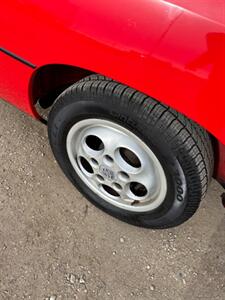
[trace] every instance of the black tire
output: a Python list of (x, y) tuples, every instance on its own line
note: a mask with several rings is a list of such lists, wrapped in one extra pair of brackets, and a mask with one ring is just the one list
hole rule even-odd
[[(133, 89), (99, 75), (92, 75), (68, 88), (58, 98), (49, 115), (48, 128), (50, 143), (55, 157), (65, 174), (78, 189), (95, 205), (111, 215), (130, 224), (150, 228), (166, 228), (179, 225), (191, 217), (199, 206), (201, 200), (205, 195), (213, 172), (213, 152), (211, 142), (207, 132), (190, 120), (167, 106)], [(73, 168), (68, 157), (66, 147), (66, 137), (71, 127), (80, 120), (94, 117), (109, 120), (123, 126), (137, 135), (154, 152), (161, 164), (166, 175), (168, 189), (164, 202), (155, 210), (143, 213), (131, 212), (114, 206), (103, 200), (85, 185)]]

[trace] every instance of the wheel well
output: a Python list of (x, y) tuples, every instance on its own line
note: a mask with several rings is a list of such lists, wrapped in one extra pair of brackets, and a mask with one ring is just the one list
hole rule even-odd
[(69, 86), (81, 79), (93, 73), (87, 70), (72, 66), (68, 65), (54, 64), (46, 65), (39, 68), (35, 71), (32, 77), (30, 84), (30, 92), (31, 100), (34, 106), (38, 101), (42, 108), (43, 107), (46, 108), (50, 106), (61, 92)]
[[(52, 64), (50, 65), (46, 65), (39, 68), (35, 71), (32, 77), (30, 84), (30, 94), (31, 100), (34, 106), (38, 103), (41, 107), (45, 109), (50, 107), (61, 92), (74, 83), (79, 80), (94, 73), (88, 70), (76, 67), (70, 65), (56, 64)], [(219, 151), (218, 140), (212, 135), (208, 131), (213, 147), (215, 160), (214, 177), (218, 176), (217, 175)], [(45, 121), (43, 117), (45, 117), (45, 112), (41, 115), (43, 111), (39, 113), (42, 121)]]

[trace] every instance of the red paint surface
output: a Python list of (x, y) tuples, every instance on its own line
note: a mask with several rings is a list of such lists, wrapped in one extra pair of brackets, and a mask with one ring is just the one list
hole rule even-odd
[(14, 59), (8, 56), (1, 52), (0, 53), (0, 98), (7, 100), (19, 108), (34, 116), (36, 116), (35, 112), (32, 105), (31, 105), (28, 91), (28, 87), (31, 75), (32, 75), (33, 71), (31, 68), (25, 66)]
[[(0, 46), (9, 50), (40, 67), (47, 64), (69, 64), (108, 76), (147, 94), (183, 113), (204, 127), (218, 139), (221, 143), (225, 144), (225, 43), (225, 0), (201, 0), (197, 1), (177, 0), (164, 1), (156, 0), (123, 0), (117, 1), (107, 0), (60, 0), (56, 1), (30, 0), (8, 0), (1, 3), (0, 16)], [(29, 83), (33, 70), (1, 53), (0, 58), (0, 96), (33, 115), (33, 110), (29, 97)]]

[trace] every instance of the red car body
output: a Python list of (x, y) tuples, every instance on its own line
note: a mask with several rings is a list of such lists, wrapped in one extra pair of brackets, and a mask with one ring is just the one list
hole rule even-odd
[(118, 1), (106, 0), (60, 0), (56, 1), (30, 0), (8, 0), (1, 3), (0, 16), (0, 96), (34, 117), (39, 118), (34, 106), (37, 99), (59, 87), (73, 82), (87, 73), (100, 73), (138, 90), (170, 106), (195, 121), (207, 130), (214, 138), (217, 163), (215, 174), (219, 180), (225, 182), (225, 102), (225, 0), (201, 0), (197, 1), (183, 0), (124, 0)]

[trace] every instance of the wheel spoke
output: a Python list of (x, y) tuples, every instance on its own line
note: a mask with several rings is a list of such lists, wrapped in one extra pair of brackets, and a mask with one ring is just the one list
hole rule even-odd
[(133, 174), (130, 175), (130, 180), (131, 184), (133, 182), (139, 183), (145, 187), (147, 191), (146, 195), (150, 195), (155, 193), (155, 189), (157, 188), (157, 173), (156, 175), (153, 169), (151, 169), (148, 165), (148, 168), (145, 166), (139, 173)]

